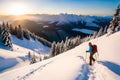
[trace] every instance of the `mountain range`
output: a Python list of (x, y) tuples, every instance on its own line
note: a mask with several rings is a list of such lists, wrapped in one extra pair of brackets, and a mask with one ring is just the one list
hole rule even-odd
[[(109, 25), (111, 20), (112, 20), (112, 16), (95, 16), (83, 15), (67, 14), (52, 15), (44, 14), (28, 14), (30, 15), (14, 16), (9, 16), (5, 17), (5, 16), (3, 17), (5, 21), (7, 21), (11, 23), (12, 25), (16, 26), (20, 24), (22, 27), (27, 29), (41, 37), (44, 37), (42, 38), (46, 39), (51, 42), (56, 41), (56, 42), (61, 41), (66, 39), (66, 37), (74, 37), (80, 35), (82, 37), (84, 37), (88, 35), (92, 34), (96, 31), (98, 31), (101, 27), (105, 28), (104, 27)], [(88, 30), (92, 32), (93, 33), (87, 32), (83, 32), (87, 30), (88, 32)], [(2, 16), (0, 19), (2, 22)], [(51, 37), (52, 35), (52, 39)]]

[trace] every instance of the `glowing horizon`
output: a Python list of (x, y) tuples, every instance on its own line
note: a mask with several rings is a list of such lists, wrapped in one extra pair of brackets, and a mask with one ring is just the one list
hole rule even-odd
[(29, 13), (28, 10), (28, 9), (25, 5), (19, 4), (12, 4), (12, 6), (8, 7), (7, 12), (8, 14), (15, 15), (21, 15)]

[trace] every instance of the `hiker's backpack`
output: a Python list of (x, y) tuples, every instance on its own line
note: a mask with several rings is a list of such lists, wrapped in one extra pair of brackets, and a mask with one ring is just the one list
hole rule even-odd
[(97, 45), (93, 45), (92, 48), (93, 46), (93, 51), (94, 53), (98, 52), (97, 47)]

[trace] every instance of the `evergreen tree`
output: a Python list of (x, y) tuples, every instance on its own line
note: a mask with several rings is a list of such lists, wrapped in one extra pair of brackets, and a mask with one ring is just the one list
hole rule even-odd
[(15, 31), (14, 27), (10, 24), (9, 26), (10, 30), (10, 32), (12, 35), (16, 35), (14, 31)]
[(104, 29), (103, 34), (106, 34), (107, 32), (107, 25)]
[(61, 54), (60, 53), (60, 46), (58, 45), (60, 45), (58, 41), (55, 47), (55, 55)]
[(97, 36), (95, 37), (99, 37), (103, 35), (103, 28), (102, 26), (98, 32)]
[(95, 39), (97, 35), (98, 32), (94, 32), (93, 37), (92, 35), (91, 39)]
[(4, 30), (5, 26), (4, 20), (2, 24), (0, 27), (0, 33), (1, 35), (3, 28)]
[(6, 47), (7, 46), (12, 47), (12, 44), (11, 35), (9, 31), (8, 27), (4, 27), (2, 30), (1, 36), (2, 40), (2, 41)]
[(35, 40), (36, 40), (36, 35), (34, 33), (30, 33), (30, 37)]
[(28, 31), (29, 30), (23, 30), (23, 34), (26, 39), (30, 40), (30, 35)]
[(85, 36), (87, 37), (83, 38), (82, 42), (86, 42), (90, 40), (90, 36)]
[(42, 61), (42, 59), (40, 55), (39, 61)]
[(69, 39), (68, 49), (69, 48), (70, 49), (74, 48), (73, 40), (75, 39)]
[(51, 53), (50, 51), (51, 57), (53, 57), (57, 54), (55, 54), (56, 49), (55, 51), (56, 44), (57, 43), (53, 42), (51, 48)]
[(36, 59), (35, 54), (33, 54), (32, 57), (30, 64), (36, 63), (37, 62)]
[(79, 36), (75, 38), (74, 43), (75, 41), (74, 46), (78, 46), (81, 42), (81, 40), (80, 36)]
[(67, 51), (68, 49), (68, 38), (67, 36), (64, 44), (64, 51)]
[(114, 32), (115, 32), (115, 28), (117, 27), (119, 23), (118, 24), (119, 20), (120, 16), (119, 17), (120, 11), (120, 4), (119, 4), (114, 15), (113, 19), (110, 23), (108, 30), (108, 33), (111, 32), (110, 34)]
[(4, 22), (3, 20), (2, 26), (3, 28), (6, 27)]
[(60, 53), (64, 52), (64, 41), (62, 40), (60, 44)]
[(49, 57), (45, 55), (44, 56), (44, 60), (48, 59)]
[[(58, 41), (56, 45), (55, 42), (52, 43), (52, 47), (51, 47), (51, 57), (56, 56), (57, 55), (75, 47), (76, 46), (76, 44), (78, 45), (78, 44), (80, 44), (80, 37), (77, 37), (72, 39), (68, 39), (67, 37), (66, 40), (64, 44), (64, 41), (62, 41), (60, 43)], [(74, 43), (74, 40), (76, 43)], [(75, 40), (76, 40), (76, 41)]]
[(7, 21), (6, 26), (8, 29), (9, 27), (9, 25)]
[(17, 29), (17, 37), (22, 40), (23, 40), (23, 31), (20, 25), (19, 25)]
[(120, 31), (120, 21), (119, 24), (115, 29), (115, 31)]
[(31, 60), (31, 52), (29, 50), (28, 55), (28, 59)]

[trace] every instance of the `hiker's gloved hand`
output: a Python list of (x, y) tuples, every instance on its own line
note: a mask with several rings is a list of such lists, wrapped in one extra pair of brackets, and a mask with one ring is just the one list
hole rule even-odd
[(86, 52), (88, 52), (87, 50)]

